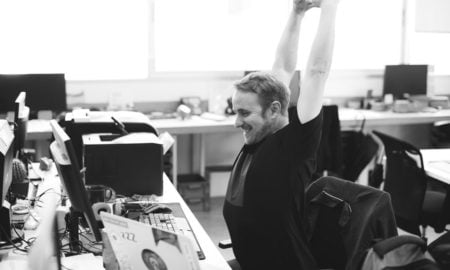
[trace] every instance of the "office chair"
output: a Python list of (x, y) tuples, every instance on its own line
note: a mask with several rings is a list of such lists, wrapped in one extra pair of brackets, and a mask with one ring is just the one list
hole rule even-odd
[[(445, 225), (439, 217), (443, 209), (446, 193), (427, 189), (428, 179), (424, 170), (423, 159), (419, 149), (406, 142), (377, 131), (372, 132), (383, 142), (386, 159), (384, 185), (384, 191), (388, 192), (391, 196), (397, 224), (401, 229), (419, 236), (425, 236), (425, 229), (428, 225), (434, 228), (436, 232), (443, 232)], [(420, 233), (420, 226), (422, 226), (422, 233)]]
[[(331, 176), (324, 176), (311, 183), (305, 191), (305, 218), (303, 223), (304, 227), (298, 230), (304, 230), (310, 244), (311, 251), (320, 269), (349, 270), (360, 270), (360, 266), (365, 257), (367, 251), (375, 241), (397, 236), (397, 228), (389, 194), (380, 190)], [(219, 247), (223, 249), (233, 247), (230, 239), (219, 241)]]
[(397, 228), (389, 194), (377, 189), (327, 175), (315, 181), (307, 188), (305, 200), (306, 204), (306, 220), (305, 229), (308, 236), (312, 254), (315, 258), (320, 269), (342, 269), (349, 270), (358, 269), (366, 254), (375, 239), (386, 239), (397, 235)]
[(431, 130), (431, 143), (434, 148), (449, 148), (450, 146), (450, 121), (440, 121), (433, 123)]
[(341, 131), (343, 158), (343, 168), (341, 178), (354, 182), (357, 181), (359, 176), (366, 166), (375, 159), (379, 152), (381, 143), (371, 132), (364, 132), (365, 120), (363, 120), (359, 129), (360, 130), (351, 130)]
[(345, 131), (341, 131), (337, 105), (328, 105), (322, 107), (323, 113), (323, 126), (322, 135), (317, 156), (317, 169), (312, 179), (316, 179), (322, 176), (329, 175), (339, 177), (353, 182), (357, 180), (360, 174), (375, 156), (378, 150), (379, 146), (370, 133), (364, 132), (365, 121), (362, 122), (359, 130)]
[(317, 154), (317, 165), (315, 174), (313, 176), (313, 180), (325, 175), (342, 176), (344, 164), (343, 159), (343, 152), (341, 138), (341, 131), (338, 113), (338, 105), (328, 105), (322, 107), (323, 113), (323, 122), (322, 135)]

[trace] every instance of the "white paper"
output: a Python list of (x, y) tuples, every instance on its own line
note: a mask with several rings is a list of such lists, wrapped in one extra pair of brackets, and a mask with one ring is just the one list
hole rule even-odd
[(104, 270), (103, 263), (103, 258), (100, 256), (95, 256), (91, 253), (88, 253), (84, 254), (67, 257), (63, 257), (61, 261), (61, 263), (63, 267), (63, 269), (83, 269), (96, 270), (96, 269), (100, 270)]
[(159, 139), (162, 141), (163, 147), (163, 154), (164, 154), (171, 148), (175, 141), (175, 140), (168, 132), (164, 132), (159, 135)]
[(145, 265), (150, 263), (157, 264), (163, 268), (160, 269), (181, 270), (200, 270), (197, 254), (194, 249), (192, 242), (185, 236), (153, 227), (147, 224), (142, 223), (122, 217), (103, 212), (100, 213), (107, 234), (113, 250), (121, 269), (145, 270), (149, 268)]
[(121, 136), (119, 137), (110, 142), (118, 144), (122, 143), (124, 144), (137, 143), (146, 143), (163, 144), (163, 143), (154, 133), (146, 132), (136, 132)]

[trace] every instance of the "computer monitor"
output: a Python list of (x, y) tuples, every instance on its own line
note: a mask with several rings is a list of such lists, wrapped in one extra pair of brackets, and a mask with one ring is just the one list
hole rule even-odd
[(14, 137), (13, 132), (8, 122), (4, 119), (0, 119), (0, 245), (8, 244), (12, 241), (11, 236), (10, 222), (10, 218), (9, 209), (5, 208), (4, 203), (6, 207), (6, 196), (12, 181), (12, 164), (14, 151)]
[(91, 205), (88, 199), (87, 194), (81, 175), (80, 169), (74, 150), (72, 143), (69, 137), (57, 122), (56, 120), (51, 120), (50, 122), (55, 140), (51, 143), (50, 148), (51, 153), (56, 165), (61, 180), (69, 197), (72, 208), (81, 213), (82, 213), (86, 220), (96, 241), (102, 241), (101, 233)]
[(26, 138), (28, 121), (29, 115), (29, 108), (25, 106), (26, 92), (20, 92), (15, 101), (14, 120), (14, 130), (15, 142), (14, 153), (15, 157), (22, 160), (24, 155), (23, 150)]
[(383, 90), (384, 95), (388, 94), (392, 94), (395, 99), (400, 99), (405, 98), (405, 94), (414, 95), (427, 95), (427, 89), (428, 65), (387, 65), (385, 68)]
[(14, 101), (20, 92), (26, 92), (28, 106), (32, 109), (30, 118), (35, 118), (39, 110), (49, 110), (56, 113), (59, 113), (67, 110), (66, 91), (66, 87), (65, 74), (56, 74), (0, 74), (0, 113), (5, 113), (15, 110), (14, 105)]

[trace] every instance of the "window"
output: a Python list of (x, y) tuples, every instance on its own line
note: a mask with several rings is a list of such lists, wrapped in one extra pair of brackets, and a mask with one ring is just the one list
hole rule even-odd
[(449, 47), (450, 49), (450, 20), (447, 14), (450, 3), (446, 0), (439, 0), (427, 1), (420, 0), (409, 2), (409, 21), (407, 34), (409, 38), (408, 46), (409, 58), (406, 60), (410, 63), (419, 64), (427, 64), (433, 67), (432, 73), (436, 75), (450, 74)]
[[(210, 71), (270, 69), (273, 59), (276, 43), (287, 18), (288, 6), (288, 1), (272, 0), (192, 0), (188, 1), (180, 0), (155, 0), (155, 70), (160, 71)], [(273, 15), (269, 20), (269, 15)]]
[[(0, 73), (65, 73), (68, 80), (134, 79), (146, 79), (152, 71), (158, 72), (266, 70), (271, 68), (277, 43), (290, 11), (293, 0), (80, 0), (16, 0), (12, 1), (0, 1), (0, 34), (2, 38), (0, 45)], [(389, 64), (400, 64), (402, 57), (402, 12), (404, 0), (346, 0), (341, 2), (338, 17), (333, 69), (382, 69)], [(434, 64), (436, 71), (449, 64), (440, 55), (450, 44), (448, 34), (416, 33), (410, 37), (410, 63)], [(320, 12), (318, 8), (307, 13), (302, 26), (298, 69), (304, 69)]]
[(3, 39), (0, 43), (0, 73), (66, 73), (66, 79), (115, 79), (146, 78), (148, 73), (149, 29), (149, 5), (147, 0), (38, 0), (0, 1), (0, 35)]
[[(292, 0), (160, 0), (155, 0), (155, 71), (265, 70), (271, 68), (277, 43), (288, 16)], [(340, 4), (333, 69), (382, 69), (387, 64), (396, 64), (400, 63), (401, 45), (401, 28), (402, 0), (345, 0)], [(317, 8), (308, 12), (302, 26), (298, 69), (305, 66), (320, 12)]]
[(333, 62), (333, 69), (383, 69), (386, 64), (399, 64), (401, 59), (402, 16), (403, 0), (346, 0), (341, 1), (337, 20), (335, 52)]

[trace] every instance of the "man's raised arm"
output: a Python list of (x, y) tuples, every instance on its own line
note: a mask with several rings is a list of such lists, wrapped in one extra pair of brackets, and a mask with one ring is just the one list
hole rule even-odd
[(300, 26), (305, 13), (308, 9), (314, 6), (310, 1), (304, 0), (293, 0), (293, 8), (290, 13), (288, 20), (281, 37), (276, 51), (275, 60), (272, 69), (273, 74), (288, 87), (293, 74), (296, 68), (298, 47), (299, 42)]
[(304, 77), (302, 78), (300, 95), (297, 104), (297, 109), (299, 118), (302, 123), (306, 123), (317, 116), (321, 110), (323, 94), (325, 88), (325, 84), (331, 67), (334, 43), (336, 13), (339, 0), (321, 0), (320, 6), (321, 10), (319, 23), (316, 35), (312, 45), (306, 68), (304, 72)]

